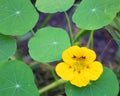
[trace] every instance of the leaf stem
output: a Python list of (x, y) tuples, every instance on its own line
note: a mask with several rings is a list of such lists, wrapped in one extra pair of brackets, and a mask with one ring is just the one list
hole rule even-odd
[[(40, 63), (46, 65), (49, 69), (54, 79), (54, 80), (58, 80), (58, 78), (54, 70), (50, 64), (46, 63)], [(31, 68), (34, 68), (40, 64), (39, 62), (34, 62), (29, 65)]]
[(55, 72), (51, 66), (50, 64), (46, 63), (43, 64), (47, 65), (52, 74), (52, 75), (57, 82), (58, 78), (59, 77), (57, 77)]
[(74, 38), (72, 42), (74, 43), (80, 36), (80, 35), (86, 30), (82, 29), (81, 30), (80, 29)]
[(56, 81), (40, 89), (39, 90), (40, 95), (41, 94), (47, 91), (55, 88), (61, 85), (66, 83), (67, 82), (61, 79), (60, 79)]
[(45, 19), (40, 26), (40, 28), (45, 27), (43, 26), (47, 26), (46, 25), (51, 18), (52, 18), (54, 14), (48, 14), (48, 15)]
[(67, 21), (70, 34), (71, 42), (72, 44), (73, 35), (72, 28), (71, 24), (70, 19), (66, 11), (64, 13)]
[(34, 36), (35, 34), (34, 30), (31, 30), (32, 35)]
[(89, 47), (93, 49), (93, 39), (94, 31), (93, 29), (90, 33), (90, 35), (87, 45), (87, 47)]

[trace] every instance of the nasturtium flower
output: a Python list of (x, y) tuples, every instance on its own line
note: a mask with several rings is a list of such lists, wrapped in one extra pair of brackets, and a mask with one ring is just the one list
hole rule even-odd
[(85, 47), (84, 47), (73, 46), (69, 48), (64, 51), (62, 55), (63, 61), (58, 64), (57, 65), (55, 69), (58, 76), (59, 76), (64, 80), (70, 81), (70, 83), (76, 86), (81, 87), (85, 86), (89, 84), (90, 84), (91, 81), (94, 81), (98, 79), (101, 75), (103, 71), (103, 68), (101, 63), (97, 61), (95, 61), (96, 57), (96, 53), (92, 50)]

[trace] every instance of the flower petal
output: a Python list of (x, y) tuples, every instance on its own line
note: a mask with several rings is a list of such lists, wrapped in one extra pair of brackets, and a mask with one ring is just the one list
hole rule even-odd
[(76, 72), (74, 73), (74, 77), (71, 81), (70, 79), (71, 84), (75, 85), (76, 86), (81, 87), (85, 86), (89, 84), (89, 79), (86, 74), (85, 71), (81, 71), (83, 72), (78, 72), (80, 73)]
[(69, 48), (64, 51), (62, 55), (63, 61), (69, 64), (73, 64), (73, 63), (77, 61), (73, 59), (75, 58), (73, 57), (78, 57), (79, 55), (80, 53), (81, 55), (80, 47), (76, 46), (73, 46)]
[(58, 76), (59, 76), (64, 80), (71, 80), (74, 76), (73, 72), (74, 68), (72, 65), (69, 65), (63, 62), (62, 62), (58, 64), (57, 65), (55, 69)]
[(96, 80), (100, 77), (103, 72), (103, 68), (101, 63), (97, 61), (93, 62), (93, 63), (89, 65), (88, 71), (90, 76), (89, 75), (90, 79), (91, 80)]
[(96, 58), (96, 53), (92, 50), (85, 47), (81, 47), (80, 49), (82, 53), (81, 55), (86, 57), (85, 62), (85, 64), (90, 63), (92, 63)]

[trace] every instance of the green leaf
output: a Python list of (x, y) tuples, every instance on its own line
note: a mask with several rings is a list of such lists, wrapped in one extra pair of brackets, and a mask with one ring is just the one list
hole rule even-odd
[(15, 39), (12, 38), (8, 36), (0, 35), (0, 62), (5, 61), (11, 56), (15, 53), (16, 49), (16, 43)]
[(29, 44), (29, 52), (32, 58), (37, 61), (42, 62), (50, 62), (58, 60), (62, 59), (61, 58), (62, 53), (66, 48), (70, 47), (70, 40), (66, 31), (62, 29), (58, 28), (50, 27), (45, 27), (47, 28), (43, 28), (38, 31), (32, 39), (31, 37), (31, 41), (30, 39), (28, 46)]
[(0, 3), (0, 31), (2, 34), (11, 35), (20, 35), (24, 34), (33, 28), (36, 23), (38, 19), (38, 14), (33, 6), (30, 1), (31, 0), (1, 0)]
[(37, 7), (39, 11), (46, 13), (50, 13), (61, 12), (68, 10), (74, 3), (75, 0), (37, 0), (36, 3), (36, 7)]
[(73, 20), (79, 28), (90, 30), (93, 30), (101, 28), (106, 25), (107, 25), (112, 22), (112, 21), (115, 17), (117, 12), (120, 11), (120, 0), (82, 0), (80, 4), (73, 15), (72, 20), (73, 18)]
[(24, 63), (20, 61), (14, 60), (16, 61), (9, 61), (2, 63), (0, 63), (0, 96), (39, 96), (38, 91), (34, 83), (34, 77), (32, 72), (30, 68)]
[(92, 83), (87, 86), (83, 87), (80, 88), (73, 85), (68, 82), (66, 85), (66, 88), (65, 88), (67, 96), (119, 96), (117, 95), (119, 91), (119, 85), (116, 77), (114, 73), (109, 69), (105, 67), (104, 70), (103, 74), (102, 75), (97, 81), (91, 82)]

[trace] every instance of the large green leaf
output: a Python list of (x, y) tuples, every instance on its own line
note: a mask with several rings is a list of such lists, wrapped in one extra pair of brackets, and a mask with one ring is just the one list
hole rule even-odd
[(37, 0), (36, 2), (36, 6), (38, 9), (38, 10), (42, 12), (49, 13), (62, 12), (68, 10), (74, 3), (75, 0), (64, 0), (66, 1), (62, 0)]
[(38, 14), (33, 6), (30, 1), (31, 0), (0, 0), (0, 31), (2, 34), (11, 35), (20, 35), (24, 34), (33, 28), (36, 23), (38, 18)]
[(34, 83), (34, 77), (32, 72), (30, 68), (24, 63), (16, 60), (17, 61), (9, 61), (2, 63), (0, 63), (0, 96), (39, 96), (38, 91)]
[(82, 0), (80, 4), (73, 15), (73, 20), (79, 28), (87, 29), (89, 30), (93, 30), (101, 28), (106, 25), (112, 22), (112, 21), (116, 15), (117, 12), (120, 11), (120, 0)]
[(29, 52), (32, 58), (36, 60), (36, 61), (43, 62), (50, 62), (54, 61), (59, 60), (61, 59), (61, 55), (64, 50), (70, 46), (70, 42), (67, 32), (64, 30), (59, 28), (47, 27), (48, 28), (43, 28), (38, 31), (35, 35), (29, 42)]
[(10, 37), (8, 36), (0, 35), (0, 62), (7, 60), (7, 59), (15, 53), (16, 49), (16, 41)]
[(102, 75), (97, 81), (91, 82), (91, 84), (87, 86), (83, 87), (80, 88), (73, 85), (68, 82), (66, 85), (66, 92), (67, 96), (119, 96), (117, 95), (119, 91), (119, 85), (117, 79), (115, 75), (110, 69), (106, 68), (104, 68), (104, 71)]

